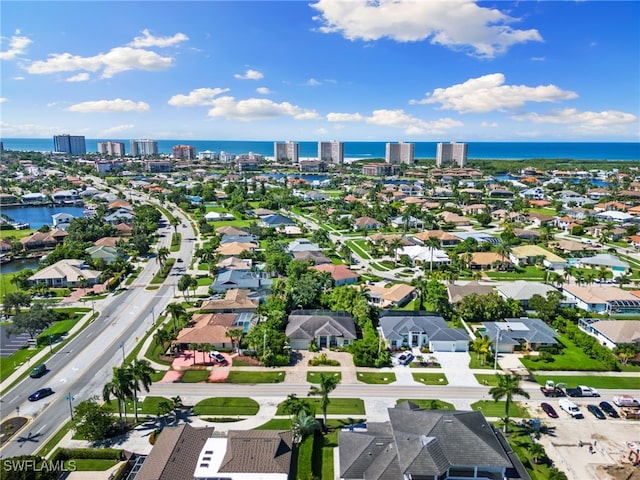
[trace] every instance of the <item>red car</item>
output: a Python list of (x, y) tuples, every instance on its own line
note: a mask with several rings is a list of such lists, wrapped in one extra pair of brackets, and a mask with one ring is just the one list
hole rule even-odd
[(550, 404), (542, 402), (544, 403), (541, 403), (541, 407), (546, 414), (551, 418), (558, 418), (558, 415), (554, 408), (550, 405)]

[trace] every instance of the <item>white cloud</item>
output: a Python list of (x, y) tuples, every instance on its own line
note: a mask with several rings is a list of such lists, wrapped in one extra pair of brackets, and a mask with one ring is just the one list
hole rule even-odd
[(0, 104), (3, 103), (7, 102), (9, 100), (5, 97), (0, 97)]
[(495, 8), (487, 8), (476, 5), (472, 0), (429, 1), (423, 0), (380, 0), (376, 1), (362, 0), (320, 0), (311, 6), (321, 13), (313, 19), (322, 23), (321, 32), (327, 33), (340, 32), (346, 39), (371, 41), (387, 37), (400, 42), (413, 42), (426, 40), (453, 49), (462, 49), (477, 57), (492, 58), (516, 44), (532, 41), (543, 41), (540, 33), (536, 29), (522, 30), (514, 29), (509, 25), (519, 21)]
[(51, 127), (37, 124), (12, 124), (4, 122), (0, 122), (0, 129), (5, 137), (9, 138), (13, 137), (18, 138), (45, 137), (46, 136), (50, 137), (60, 132), (60, 126), (55, 126)]
[(25, 53), (26, 49), (33, 42), (28, 37), (20, 35), (19, 29), (9, 40), (9, 47), (7, 50), (0, 52), (0, 60), (13, 60), (17, 57)]
[(105, 137), (113, 136), (113, 135), (124, 132), (132, 130), (136, 126), (132, 124), (122, 124), (124, 125), (119, 125), (112, 127), (109, 128), (102, 131), (100, 136)]
[(16, 76), (11, 78), (13, 80), (15, 80), (20, 81), (25, 79), (25, 77), (21, 76)]
[(321, 85), (321, 82), (313, 78), (310, 78), (306, 83), (306, 85), (311, 86), (316, 86)]
[(88, 73), (84, 72), (70, 77), (65, 81), (70, 82), (79, 82), (88, 81), (90, 77)]
[(326, 115), (329, 122), (356, 122), (363, 121), (364, 117), (358, 113), (330, 113)]
[(227, 88), (200, 88), (192, 90), (188, 95), (179, 94), (172, 97), (168, 100), (169, 105), (180, 107), (196, 106), (209, 105), (213, 105), (214, 96), (215, 97), (230, 90)]
[(327, 120), (331, 122), (363, 122), (374, 125), (395, 128), (403, 128), (407, 134), (420, 135), (428, 133), (439, 133), (451, 128), (462, 126), (462, 122), (448, 118), (439, 119), (434, 121), (426, 121), (410, 115), (400, 109), (393, 110), (383, 109), (373, 111), (370, 117), (363, 116), (359, 113), (328, 113)]
[(463, 113), (484, 113), (495, 110), (511, 109), (521, 107), (527, 102), (555, 102), (561, 100), (574, 99), (578, 96), (575, 92), (563, 90), (552, 84), (533, 87), (522, 85), (504, 85), (505, 79), (503, 73), (496, 73), (470, 79), (461, 84), (457, 84), (447, 88), (437, 88), (431, 94), (427, 93), (427, 98), (419, 100), (411, 100), (410, 104), (440, 104), (443, 110), (453, 110)]
[(256, 92), (263, 95), (267, 95), (272, 93), (270, 89), (266, 87), (258, 87), (256, 90)]
[(103, 100), (82, 102), (77, 104), (72, 105), (66, 109), (67, 111), (85, 113), (100, 113), (123, 112), (133, 111), (138, 112), (146, 112), (150, 110), (149, 104), (142, 102), (135, 102), (131, 100), (125, 100), (118, 98), (113, 100)]
[(238, 79), (245, 80), (249, 79), (250, 80), (258, 80), (263, 78), (264, 76), (262, 73), (256, 70), (249, 69), (243, 74), (235, 74), (234, 77)]
[(134, 37), (134, 40), (129, 45), (136, 48), (155, 47), (167, 47), (176, 45), (189, 39), (184, 33), (176, 33), (175, 35), (168, 37), (154, 37), (147, 28), (142, 33), (143, 35), (138, 37)]
[(638, 123), (638, 117), (632, 114), (623, 112), (610, 110), (601, 112), (581, 111), (571, 108), (556, 111), (546, 114), (531, 113), (513, 116), (513, 118), (520, 121), (530, 121), (534, 123), (565, 124), (573, 125), (580, 130), (603, 130), (619, 128), (623, 126)]
[(328, 130), (325, 128), (319, 128), (315, 130), (315, 133), (319, 135), (324, 135), (328, 134)]
[(213, 104), (213, 108), (209, 110), (208, 115), (211, 117), (223, 117), (236, 119), (246, 121), (267, 119), (285, 116), (290, 116), (298, 120), (316, 119), (320, 116), (313, 110), (304, 109), (288, 102), (277, 103), (267, 99), (251, 98), (239, 101), (230, 96), (226, 96), (214, 99)]
[(115, 47), (105, 54), (100, 54), (90, 57), (84, 57), (68, 53), (52, 54), (47, 60), (35, 61), (26, 67), (27, 72), (34, 74), (48, 74), (60, 72), (69, 72), (81, 70), (92, 72), (102, 71), (102, 78), (109, 78), (118, 73), (130, 70), (159, 71), (169, 69), (172, 65), (174, 60), (170, 57), (162, 56), (152, 51), (127, 47)]
[(481, 122), (480, 126), (484, 128), (496, 128), (499, 126), (497, 122), (488, 122), (485, 121)]

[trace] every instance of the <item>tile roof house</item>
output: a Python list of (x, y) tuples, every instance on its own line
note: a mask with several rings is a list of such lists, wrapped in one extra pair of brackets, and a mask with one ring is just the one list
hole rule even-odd
[(580, 318), (577, 325), (584, 331), (597, 339), (599, 344), (604, 345), (612, 349), (620, 344), (631, 343), (640, 347), (640, 320), (603, 320), (591, 318)]
[(513, 299), (519, 302), (525, 310), (528, 308), (528, 303), (532, 296), (536, 294), (546, 298), (547, 294), (550, 292), (558, 292), (558, 289), (550, 285), (539, 282), (533, 282), (521, 280), (506, 283), (496, 286), (497, 293), (505, 299)]
[(232, 257), (227, 257), (218, 262), (216, 265), (219, 269), (230, 270), (251, 270), (252, 266), (252, 259), (244, 259), (234, 256), (230, 256)]
[(200, 313), (192, 316), (191, 323), (193, 326), (182, 329), (179, 333), (174, 343), (178, 345), (181, 349), (189, 349), (189, 344), (196, 343), (207, 343), (212, 345), (216, 349), (226, 349), (233, 348), (232, 340), (226, 335), (229, 330), (239, 328), (244, 329), (255, 323), (252, 313)]
[(386, 480), (408, 478), (421, 479), (478, 478), (498, 478), (508, 480), (530, 480), (528, 473), (500, 432), (488, 422), (481, 412), (450, 411), (421, 409), (407, 401), (389, 409), (389, 423), (368, 423), (366, 431), (339, 431), (339, 438), (340, 479)]
[(95, 241), (94, 244), (96, 246), (101, 246), (116, 247), (117, 243), (120, 239), (117, 237), (104, 237)]
[(366, 216), (364, 217), (360, 217), (355, 219), (353, 224), (355, 230), (364, 229), (378, 229), (384, 227), (383, 223), (371, 217)]
[(93, 247), (86, 248), (85, 251), (91, 258), (93, 260), (102, 259), (105, 263), (110, 264), (115, 262), (120, 258), (124, 258), (117, 249), (118, 248), (107, 246), (91, 246)]
[(454, 224), (456, 226), (467, 226), (471, 224), (470, 220), (465, 217), (449, 211), (445, 211), (438, 214), (437, 213), (437, 217), (443, 221), (441, 222)]
[(187, 424), (174, 427), (167, 427), (162, 430), (162, 434), (158, 438), (150, 453), (146, 458), (136, 477), (136, 480), (193, 480), (195, 470), (198, 464), (199, 456), (206, 441), (213, 435), (214, 427), (195, 428)]
[(427, 230), (413, 235), (413, 238), (423, 243), (429, 242), (429, 239), (434, 238), (438, 240), (443, 247), (452, 246), (457, 245), (463, 241), (458, 237), (442, 230)]
[(236, 288), (227, 290), (224, 298), (205, 301), (201, 306), (200, 311), (205, 312), (235, 313), (248, 312), (254, 312), (257, 310), (260, 300), (258, 296), (252, 296), (252, 292), (247, 289), (239, 289)]
[(297, 260), (312, 263), (313, 265), (330, 264), (332, 263), (331, 259), (325, 255), (321, 252), (317, 251), (297, 251), (292, 254), (294, 259)]
[(94, 270), (88, 269), (85, 264), (84, 260), (72, 259), (63, 259), (35, 273), (28, 278), (29, 283), (32, 285), (43, 283), (50, 287), (76, 287), (85, 280), (89, 286), (94, 285), (100, 276), (101, 272)]
[(640, 309), (640, 298), (636, 296), (632, 293), (614, 286), (593, 285), (585, 286), (571, 284), (563, 286), (563, 291), (566, 297), (575, 300), (576, 306), (588, 312), (607, 313), (637, 313)]
[(503, 269), (512, 267), (512, 263), (507, 256), (504, 257), (495, 252), (473, 252), (471, 255), (471, 259), (468, 266), (472, 269), (486, 270), (497, 267)]
[(386, 288), (374, 285), (367, 286), (366, 289), (370, 299), (370, 303), (381, 308), (390, 308), (396, 306), (402, 307), (409, 302), (415, 295), (416, 288), (410, 285), (398, 283)]
[(215, 437), (207, 439), (200, 453), (195, 471), (191, 473), (191, 480), (209, 480), (213, 479), (238, 480), (244, 479), (269, 480), (288, 480), (291, 474), (291, 470), (293, 454), (293, 439), (291, 431), (259, 430), (229, 430), (226, 437)]
[(63, 230), (56, 229), (48, 232), (36, 232), (29, 236), (21, 238), (19, 241), (22, 243), (23, 247), (26, 251), (34, 250), (51, 249), (55, 248), (56, 245), (63, 243), (65, 238), (69, 234)]
[(258, 248), (258, 244), (253, 242), (231, 242), (227, 243), (221, 244), (215, 250), (220, 256), (224, 257), (237, 256), (241, 254), (246, 251), (253, 251)]
[(312, 310), (295, 310), (289, 316), (285, 333), (289, 339), (291, 348), (299, 350), (308, 350), (311, 341), (315, 340), (319, 348), (325, 348), (345, 346), (357, 338), (355, 326), (353, 319), (348, 313), (340, 311)]
[(128, 236), (132, 235), (133, 231), (133, 227), (125, 223), (120, 223), (114, 226), (115, 231), (116, 229), (116, 234), (119, 236)]
[(599, 268), (603, 267), (608, 270), (612, 271), (614, 277), (626, 274), (630, 272), (630, 264), (625, 261), (621, 260), (616, 256), (608, 253), (601, 253), (603, 254), (598, 254), (591, 257), (587, 257), (579, 258), (577, 261), (579, 267), (586, 267), (599, 269)]
[(380, 312), (378, 329), (382, 338), (390, 349), (395, 350), (403, 346), (410, 347), (419, 347), (425, 345), (433, 352), (440, 351), (453, 352), (467, 352), (470, 339), (463, 329), (451, 329), (443, 318), (426, 312), (398, 311), (391, 310)]
[[(482, 322), (485, 329), (484, 334), (490, 338), (493, 345), (498, 339), (498, 353), (513, 353), (515, 350), (519, 350), (521, 346), (533, 350), (537, 350), (542, 346), (549, 346), (558, 344), (557, 333), (542, 320), (535, 318), (509, 318), (502, 322)], [(498, 331), (500, 334), (498, 338)]]
[(397, 251), (398, 258), (406, 254), (413, 262), (420, 262), (426, 265), (431, 263), (435, 269), (440, 265), (447, 265), (452, 262), (446, 252), (437, 248), (415, 245), (413, 246), (403, 247)]
[(448, 284), (447, 287), (449, 302), (455, 304), (459, 303), (465, 296), (475, 294), (481, 296), (490, 294), (494, 291), (494, 287), (491, 285), (482, 285), (478, 282), (469, 282), (464, 285)]
[(324, 263), (326, 264), (317, 265), (310, 268), (319, 272), (328, 272), (332, 278), (335, 286), (339, 286), (353, 284), (358, 282), (360, 277), (357, 273), (351, 270), (348, 266), (342, 264), (338, 264)]
[(215, 231), (219, 234), (223, 234), (243, 236), (250, 235), (249, 233), (244, 230), (231, 226), (221, 226), (223, 227), (218, 227)]
[(563, 269), (567, 264), (566, 260), (559, 256), (537, 245), (524, 245), (522, 246), (513, 247), (509, 255), (511, 261), (517, 265), (532, 265), (536, 264), (538, 259), (542, 259), (542, 263), (545, 267), (553, 269)]

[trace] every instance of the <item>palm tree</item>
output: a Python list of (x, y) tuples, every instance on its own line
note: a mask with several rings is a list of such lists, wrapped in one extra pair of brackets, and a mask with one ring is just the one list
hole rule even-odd
[(499, 242), (496, 248), (496, 252), (500, 255), (501, 259), (501, 263), (504, 264), (507, 256), (511, 253), (511, 246), (507, 243), (503, 241)]
[(425, 243), (425, 246), (429, 248), (430, 256), (429, 262), (430, 264), (430, 273), (433, 269), (433, 261), (434, 251), (435, 249), (439, 249), (441, 247), (441, 243), (439, 239), (435, 237), (429, 237)]
[(174, 331), (178, 331), (178, 320), (184, 315), (186, 315), (186, 310), (181, 304), (177, 303), (171, 303), (166, 306), (167, 311), (172, 317)]
[(630, 283), (630, 279), (628, 275), (621, 275), (616, 278), (616, 283), (618, 283), (619, 288), (623, 288), (624, 285)]
[(161, 264), (161, 268), (164, 268), (164, 266), (168, 257), (169, 257), (170, 253), (169, 249), (166, 247), (162, 247), (158, 249), (156, 256), (156, 261)]
[(533, 442), (533, 443), (529, 445), (529, 452), (532, 456), (535, 464), (538, 464), (540, 460), (544, 458), (546, 456), (544, 447), (539, 443), (535, 442)]
[(308, 415), (306, 411), (302, 410), (296, 416), (293, 421), (291, 427), (293, 435), (293, 443), (297, 446), (309, 435), (314, 432), (320, 430), (321, 426), (316, 418), (310, 415)]
[(233, 350), (234, 349), (238, 349), (239, 347), (240, 342), (244, 334), (244, 332), (242, 328), (233, 328), (226, 331), (226, 337), (228, 337), (231, 341)]
[(320, 402), (323, 413), (324, 425), (326, 429), (327, 419), (327, 409), (330, 402), (329, 394), (337, 387), (338, 379), (332, 375), (328, 375), (323, 373), (320, 376), (319, 386), (313, 385), (310, 389), (308, 396), (320, 396), (321, 398)]
[(282, 410), (286, 413), (294, 418), (298, 416), (301, 411), (309, 410), (309, 406), (308, 402), (297, 397), (298, 396), (294, 393), (288, 395), (286, 400), (282, 404)]
[(478, 360), (481, 360), (481, 364), (485, 365), (486, 361), (486, 357), (489, 352), (491, 348), (491, 339), (486, 335), (482, 337), (478, 337), (473, 341), (471, 346), (472, 350), (476, 352)]
[(201, 343), (200, 346), (199, 346), (203, 354), (203, 364), (207, 365), (206, 364), (206, 358), (207, 354), (213, 350), (213, 345), (209, 343)]
[(154, 337), (154, 341), (161, 347), (163, 355), (166, 351), (166, 346), (170, 339), (169, 335), (167, 331), (163, 329), (159, 329), (155, 334)]
[(149, 393), (149, 388), (152, 383), (152, 376), (155, 372), (149, 361), (142, 359), (136, 359), (128, 367), (129, 373), (131, 377), (132, 383), (131, 387), (133, 392), (135, 420), (137, 424), (138, 418), (138, 407), (137, 409), (138, 399), (137, 394), (143, 390)]
[(126, 399), (132, 395), (131, 387), (132, 383), (130, 373), (127, 368), (113, 367), (113, 376), (112, 380), (104, 385), (103, 390), (103, 400), (109, 403), (111, 396), (116, 397), (118, 404), (118, 410), (121, 429), (124, 429), (123, 414), (123, 408), (125, 419), (127, 414), (126, 405)]
[(195, 365), (196, 359), (196, 352), (199, 346), (197, 343), (190, 343), (188, 347), (189, 349), (193, 351), (193, 361), (192, 365)]
[(183, 297), (187, 303), (188, 301), (189, 303), (189, 288), (191, 287), (193, 278), (188, 274), (184, 274), (184, 276), (183, 274), (178, 282), (178, 289), (183, 293)]
[(394, 256), (394, 261), (397, 262), (397, 253), (398, 249), (401, 249), (403, 245), (401, 238), (396, 236), (389, 243), (389, 249), (393, 252)]
[(514, 396), (519, 395), (525, 398), (530, 398), (529, 393), (520, 387), (521, 376), (516, 374), (496, 374), (498, 381), (498, 385), (490, 389), (489, 392), (495, 402), (505, 398), (505, 404), (504, 431), (506, 433), (508, 428), (509, 414), (509, 410)]
[(425, 301), (427, 297), (428, 291), (427, 281), (424, 276), (420, 276), (415, 278), (411, 281), (411, 285), (415, 287), (417, 292), (418, 306), (418, 310), (423, 310)]

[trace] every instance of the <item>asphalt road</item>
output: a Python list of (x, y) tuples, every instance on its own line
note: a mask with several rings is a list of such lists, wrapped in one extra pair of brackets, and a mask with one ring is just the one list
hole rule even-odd
[[(0, 456), (4, 458), (32, 454), (69, 419), (72, 406), (95, 395), (101, 396), (103, 385), (111, 379), (112, 367), (121, 365), (124, 356), (131, 351), (173, 297), (180, 276), (191, 260), (194, 244), (187, 238), (193, 238), (193, 231), (189, 225), (182, 229), (183, 237), (180, 251), (173, 254), (184, 259), (184, 263), (176, 263), (172, 273), (162, 287), (156, 290), (145, 290), (160, 266), (152, 259), (147, 262), (144, 269), (131, 285), (117, 295), (109, 297), (101, 302), (99, 317), (46, 362), (49, 372), (39, 379), (26, 378), (5, 394), (0, 401), (0, 413), (3, 418), (19, 413), (32, 419), (19, 435), (4, 445), (0, 451)], [(28, 402), (27, 397), (36, 390), (43, 387), (51, 387), (56, 394), (36, 402)], [(159, 246), (169, 247), (172, 228), (166, 224), (158, 233), (164, 233)]]

